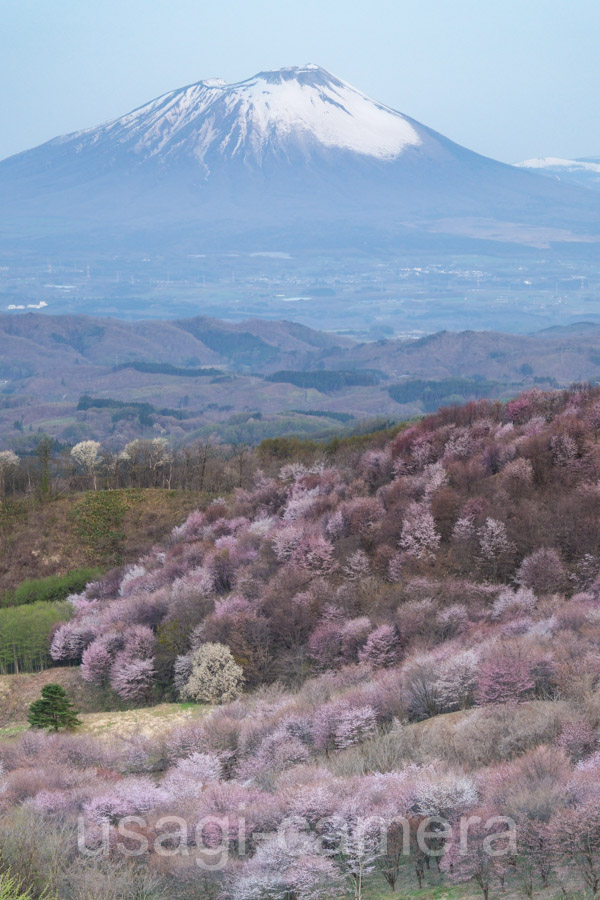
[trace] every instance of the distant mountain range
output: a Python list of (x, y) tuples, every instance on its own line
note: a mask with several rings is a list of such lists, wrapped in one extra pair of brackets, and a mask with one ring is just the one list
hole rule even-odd
[(87, 389), (86, 370), (115, 370), (139, 363), (164, 364), (191, 371), (203, 367), (241, 374), (250, 373), (265, 376), (282, 369), (305, 371), (336, 370), (377, 370), (386, 378), (424, 377), (438, 379), (457, 376), (486, 378), (510, 383), (522, 379), (524, 363), (531, 369), (531, 375), (553, 379), (560, 384), (600, 378), (600, 324), (584, 322), (565, 327), (548, 328), (525, 336), (486, 331), (438, 332), (416, 340), (384, 340), (360, 342), (287, 321), (251, 320), (233, 323), (202, 317), (172, 321), (151, 320), (134, 322), (84, 316), (56, 316), (31, 312), (18, 315), (0, 314), (1, 378), (18, 380), (49, 375), (79, 367), (79, 384)]
[(93, 261), (97, 254), (158, 251), (166, 254), (219, 249), (352, 250), (366, 254), (411, 245), (417, 240), (426, 245), (446, 235), (456, 241), (511, 241), (517, 244), (535, 244), (541, 232), (549, 242), (585, 242), (600, 235), (600, 210), (591, 192), (471, 152), (416, 121), (373, 100), (317, 65), (263, 72), (237, 84), (206, 80), (171, 92), (112, 122), (56, 139), (0, 162), (0, 236), (6, 248), (40, 257), (50, 249), (64, 253), (80, 248)]
[(134, 437), (163, 435), (178, 443), (209, 433), (225, 440), (255, 441), (280, 434), (316, 434), (346, 427), (347, 421), (382, 417), (395, 420), (415, 416), (436, 406), (481, 397), (506, 398), (534, 385), (544, 388), (600, 379), (600, 325), (583, 323), (563, 328), (552, 328), (529, 335), (510, 335), (493, 332), (441, 332), (413, 341), (386, 340), (360, 343), (284, 321), (252, 320), (235, 324), (200, 317), (189, 320), (125, 322), (112, 319), (27, 313), (20, 315), (0, 315), (0, 446), (28, 446), (40, 429), (68, 442), (94, 437), (120, 445)]
[(166, 363), (180, 367), (223, 367), (236, 371), (252, 370), (265, 374), (285, 366), (307, 369), (317, 364), (324, 354), (355, 345), (348, 339), (312, 329), (292, 322), (252, 320), (236, 324), (202, 317), (176, 321), (143, 321), (134, 323), (113, 319), (82, 316), (51, 316), (34, 312), (18, 315), (0, 315), (0, 342), (4, 350), (0, 362), (0, 373), (6, 374), (10, 366), (18, 366), (33, 373), (41, 374), (61, 366), (66, 369), (74, 365), (113, 367), (132, 362)]
[(543, 157), (530, 159), (516, 164), (518, 167), (549, 176), (557, 180), (600, 191), (600, 157), (590, 157), (575, 159), (565, 159), (553, 157)]

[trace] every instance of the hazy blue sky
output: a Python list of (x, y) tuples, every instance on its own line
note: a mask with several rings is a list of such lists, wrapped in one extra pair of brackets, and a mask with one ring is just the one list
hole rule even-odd
[(600, 4), (595, 0), (328, 0), (73, 0), (0, 0), (0, 158), (61, 134), (115, 117), (168, 90), (211, 76), (239, 81), (261, 70), (315, 61), (382, 102), (408, 114), (474, 150), (509, 162), (539, 155), (572, 156), (600, 155), (600, 117), (598, 113), (600, 84)]

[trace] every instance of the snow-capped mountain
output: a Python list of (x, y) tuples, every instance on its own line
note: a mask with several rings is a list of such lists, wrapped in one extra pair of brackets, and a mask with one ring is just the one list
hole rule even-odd
[(243, 82), (203, 81), (169, 93), (109, 123), (55, 139), (0, 163), (0, 230), (20, 247), (32, 242), (38, 251), (49, 243), (122, 252), (129, 247), (259, 249), (276, 235), (278, 246), (291, 249), (332, 247), (370, 251), (417, 239), (430, 243), (445, 234), (452, 239), (539, 242), (538, 229), (543, 227), (542, 243), (600, 232), (600, 218), (587, 193), (475, 154), (412, 119), (372, 99), (316, 65), (263, 72)]
[(346, 151), (382, 160), (395, 160), (405, 148), (419, 146), (422, 141), (412, 124), (400, 114), (373, 101), (349, 85), (314, 65), (263, 73), (234, 85), (220, 80), (203, 81), (166, 94), (123, 117), (102, 126), (57, 139), (58, 144), (76, 146), (78, 152), (117, 145), (141, 159), (159, 157), (165, 162), (188, 157), (202, 166), (209, 160), (238, 158), (248, 164), (260, 166), (270, 153), (292, 159), (300, 152), (307, 157), (318, 148)]
[(561, 180), (600, 191), (600, 157), (592, 157), (573, 159), (566, 159), (554, 157), (543, 157), (541, 158), (533, 158), (516, 164), (517, 167), (527, 169)]

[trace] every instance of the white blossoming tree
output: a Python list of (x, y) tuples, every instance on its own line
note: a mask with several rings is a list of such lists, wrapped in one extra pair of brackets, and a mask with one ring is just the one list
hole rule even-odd
[(71, 457), (76, 465), (80, 466), (86, 470), (90, 477), (93, 483), (94, 490), (97, 490), (97, 470), (101, 460), (101, 444), (93, 440), (88, 440), (77, 443), (71, 450)]
[(4, 495), (6, 483), (6, 478), (9, 471), (13, 470), (19, 466), (19, 458), (13, 451), (9, 450), (0, 451), (0, 502)]
[(400, 547), (407, 553), (421, 559), (430, 559), (434, 557), (438, 548), (441, 539), (436, 529), (434, 518), (427, 506), (412, 502), (409, 506), (403, 522), (400, 540)]
[(200, 702), (213, 703), (225, 703), (237, 699), (241, 693), (243, 682), (243, 670), (235, 661), (228, 647), (218, 643), (204, 643), (192, 655), (192, 667), (191, 674), (182, 691), (182, 698)]
[(479, 532), (479, 560), (483, 573), (493, 580), (497, 580), (505, 572), (512, 562), (515, 551), (515, 546), (508, 536), (505, 524), (501, 521), (488, 517), (484, 525)]

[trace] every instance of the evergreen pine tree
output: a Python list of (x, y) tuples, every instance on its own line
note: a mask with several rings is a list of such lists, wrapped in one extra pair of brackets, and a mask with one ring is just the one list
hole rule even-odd
[(82, 723), (77, 719), (77, 714), (63, 687), (55, 682), (43, 686), (41, 693), (41, 698), (31, 704), (29, 708), (28, 721), (33, 728), (46, 728), (51, 731), (57, 731), (61, 728), (73, 728)]

